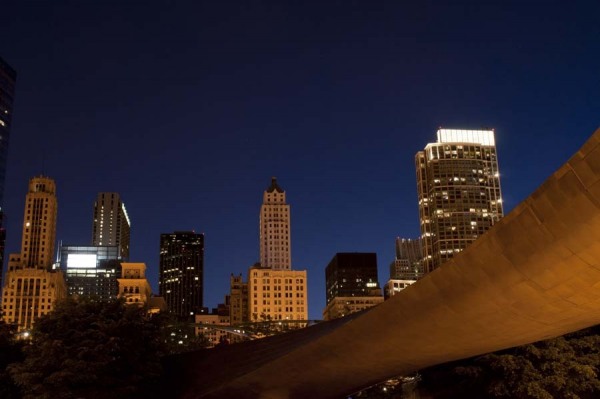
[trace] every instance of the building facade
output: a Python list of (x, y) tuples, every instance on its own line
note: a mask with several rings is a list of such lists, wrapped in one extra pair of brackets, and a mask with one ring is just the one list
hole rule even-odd
[(416, 280), (423, 276), (423, 258), (422, 243), (420, 238), (413, 239), (396, 238), (396, 258), (390, 265), (390, 279), (397, 279)]
[(326, 307), (323, 312), (324, 319), (329, 320), (371, 307), (384, 301), (378, 281), (377, 258), (375, 253), (336, 253), (326, 268), (325, 272), (326, 282)]
[(244, 283), (242, 275), (235, 275), (231, 274), (230, 279), (230, 325), (233, 326), (240, 324), (249, 322), (248, 310), (248, 285), (246, 281)]
[(119, 292), (118, 297), (124, 298), (126, 305), (133, 305), (144, 306), (148, 304), (152, 294), (150, 285), (145, 275), (146, 267), (145, 263), (124, 263), (121, 264), (121, 275), (118, 280)]
[(493, 130), (464, 130), (440, 128), (437, 132), (437, 142), (428, 144), (423, 151), (418, 152), (415, 157), (421, 236), (423, 247), (423, 264), (425, 273), (430, 272), (461, 251), (489, 229), (503, 216), (503, 212), (498, 162), (495, 141), (495, 134)]
[(384, 302), (384, 298), (381, 294), (381, 290), (373, 291), (373, 295), (369, 296), (337, 297), (333, 298), (326, 306), (323, 312), (323, 320), (327, 321), (343, 317), (375, 306)]
[(160, 296), (164, 297), (168, 308), (171, 312), (180, 318), (194, 320), (194, 315), (200, 312), (203, 307), (203, 280), (204, 258), (204, 234), (192, 232), (176, 232), (168, 234), (161, 234), (160, 243), (159, 288)]
[(224, 315), (214, 312), (212, 313), (201, 313), (195, 315), (195, 321), (196, 325), (195, 330), (196, 335), (202, 334), (208, 341), (208, 348), (213, 347), (222, 342), (231, 342), (231, 338), (232, 334), (225, 329), (221, 329), (218, 327), (228, 327), (230, 315)]
[(308, 306), (307, 275), (306, 271), (284, 270), (277, 270), (254, 265), (249, 269), (248, 284), (248, 316), (251, 322), (266, 321), (304, 321), (308, 319)]
[[(4, 189), (7, 159), (10, 136), (10, 132), (12, 123), (13, 106), (15, 91), (15, 86), (17, 74), (13, 68), (11, 68), (0, 56), (0, 269), (3, 267), (6, 236), (4, 214)], [(2, 285), (2, 277), (0, 272), (0, 288)]]
[(121, 275), (121, 264), (118, 246), (83, 246), (61, 245), (59, 255), (59, 265), (66, 277), (67, 291), (69, 295), (73, 295), (95, 297), (104, 300), (117, 299), (119, 292), (118, 279)]
[(326, 297), (327, 303), (338, 297), (368, 296), (374, 290), (380, 290), (378, 281), (377, 258), (376, 253), (336, 253), (326, 268)]
[(23, 267), (47, 270), (51, 265), (53, 261), (56, 229), (57, 213), (57, 207), (56, 188), (53, 179), (41, 176), (30, 180), (29, 185), (29, 191), (26, 197), (26, 201), (24, 215), (24, 222), (21, 247), (21, 259)]
[(384, 288), (384, 299), (386, 300), (393, 296), (397, 294), (412, 284), (416, 283), (416, 280), (391, 279), (389, 279)]
[(290, 207), (286, 202), (286, 193), (277, 183), (276, 177), (272, 177), (271, 184), (263, 194), (263, 203), (260, 210), (259, 230), (260, 250), (260, 262), (262, 267), (271, 268), (275, 270), (291, 270), (291, 252)]
[(25, 331), (30, 330), (37, 318), (51, 311), (58, 300), (66, 297), (66, 286), (62, 272), (52, 268), (56, 228), (57, 206), (55, 184), (53, 180), (47, 177), (40, 176), (31, 179), (29, 183), (29, 190), (26, 196), (22, 238), (21, 253), (10, 255), (2, 299), (3, 318), (7, 323), (17, 325), (18, 331)]
[(121, 199), (119, 193), (107, 192), (99, 192), (94, 207), (94, 213), (92, 239), (93, 246), (119, 246), (119, 257), (124, 260), (129, 260), (130, 244), (130, 237), (131, 223), (124, 204)]

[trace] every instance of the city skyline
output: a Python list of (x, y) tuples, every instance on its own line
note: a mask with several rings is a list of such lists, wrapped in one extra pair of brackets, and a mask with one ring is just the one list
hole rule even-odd
[(599, 125), (597, 26), (592, 18), (600, 9), (554, 4), (538, 7), (533, 2), (504, 7), (489, 4), (460, 7), (419, 5), (275, 6), (260, 5), (235, 8), (210, 4), (171, 7), (149, 2), (147, 7), (57, 4), (10, 4), (0, 18), (0, 56), (18, 72), (19, 80), (15, 97), (5, 195), (8, 229), (6, 254), (18, 252), (23, 211), (23, 197), (30, 177), (44, 174), (56, 180), (59, 206), (57, 239), (76, 246), (89, 243), (90, 207), (99, 191), (119, 192), (131, 217), (131, 262), (146, 262), (148, 277), (157, 293), (160, 232), (189, 229), (206, 234), (204, 305), (214, 308), (228, 291), (230, 274), (247, 273), (247, 268), (259, 259), (256, 222), (262, 194), (271, 176), (277, 176), (291, 206), (292, 266), (308, 271), (311, 319), (319, 318), (325, 303), (324, 270), (334, 252), (377, 252), (381, 286), (394, 256), (394, 238), (419, 236), (414, 154), (430, 142), (438, 127), (473, 129), (495, 127), (505, 215), (569, 157)]

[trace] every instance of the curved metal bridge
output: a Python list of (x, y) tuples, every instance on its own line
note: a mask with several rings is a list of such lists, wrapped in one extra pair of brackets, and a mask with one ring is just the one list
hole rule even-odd
[(208, 351), (191, 353), (167, 359), (166, 368), (169, 372), (165, 387), (173, 395), (189, 398), (337, 398), (396, 375), (409, 373), (429, 366), (557, 336), (600, 323), (600, 128), (577, 153), (513, 211), (467, 249), (414, 285), (369, 311), (285, 334)]

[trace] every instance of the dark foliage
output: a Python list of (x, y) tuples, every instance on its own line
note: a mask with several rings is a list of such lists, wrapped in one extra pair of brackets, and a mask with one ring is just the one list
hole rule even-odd
[(65, 299), (54, 311), (36, 321), (30, 344), (25, 347), (25, 360), (9, 366), (10, 375), (21, 388), (25, 398), (132, 398), (142, 394), (141, 388), (152, 388), (153, 380), (161, 374), (160, 357), (166, 350), (162, 336), (160, 318), (148, 319), (143, 308), (125, 306), (122, 301), (103, 302), (91, 299)]
[(0, 398), (7, 399), (14, 399), (22, 397), (19, 387), (14, 382), (7, 370), (8, 365), (22, 361), (24, 357), (23, 352), (23, 341), (15, 340), (16, 332), (16, 328), (6, 324), (0, 317)]
[(421, 388), (425, 396), (432, 396), (438, 398), (506, 398), (527, 399), (578, 398), (584, 399), (600, 397), (600, 381), (598, 377), (600, 369), (600, 330), (596, 327), (564, 336), (478, 357), (434, 367), (424, 370)]

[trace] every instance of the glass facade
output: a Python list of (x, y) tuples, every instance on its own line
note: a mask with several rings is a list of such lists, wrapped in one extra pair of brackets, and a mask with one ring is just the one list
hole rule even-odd
[[(423, 264), (425, 273), (430, 272), (463, 250), (491, 227), (503, 216), (503, 212), (498, 164), (493, 130), (487, 131), (475, 131), (440, 129), (438, 133), (438, 139), (443, 142), (428, 144), (424, 150), (416, 154), (417, 189), (419, 205), (421, 236), (423, 247)], [(449, 139), (462, 140), (457, 142), (448, 142)]]
[(121, 264), (119, 258), (119, 246), (73, 246), (67, 245), (60, 247), (60, 258), (59, 263), (61, 270), (65, 273), (68, 293), (70, 295), (89, 296), (93, 296), (103, 300), (109, 300), (117, 298), (119, 292), (117, 279), (121, 276)]

